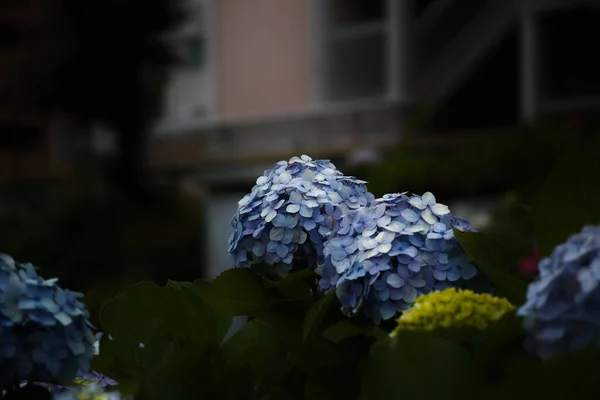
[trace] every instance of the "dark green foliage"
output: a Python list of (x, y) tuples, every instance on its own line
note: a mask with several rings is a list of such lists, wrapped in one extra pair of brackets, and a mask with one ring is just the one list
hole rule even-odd
[[(101, 340), (101, 355), (95, 358), (93, 368), (105, 371), (121, 383), (120, 391), (138, 393), (139, 398), (164, 398), (168, 395), (183, 399), (195, 398), (198, 391), (207, 396), (216, 396), (230, 377), (231, 372), (221, 354), (219, 348), (228, 327), (228, 318), (217, 315), (201, 298), (206, 286), (200, 282), (194, 283), (169, 282), (164, 288), (150, 282), (143, 282), (127, 288), (105, 304), (101, 311), (100, 321), (107, 333)], [(230, 386), (240, 393), (252, 392), (252, 387)], [(145, 348), (140, 348), (140, 343), (144, 344)]]
[(369, 182), (369, 189), (377, 196), (389, 193), (409, 190), (414, 193), (433, 192), (439, 198), (449, 199), (474, 196), (503, 194), (508, 190), (517, 190), (528, 200), (537, 193), (545, 178), (564, 151), (565, 141), (582, 137), (582, 133), (565, 127), (547, 124), (540, 124), (536, 127), (528, 128), (523, 127), (489, 132), (479, 132), (454, 136), (428, 136), (424, 133), (409, 137), (396, 149), (390, 152), (386, 162), (355, 172)]
[[(356, 398), (360, 385), (358, 366), (367, 353), (371, 340), (359, 332), (335, 343), (321, 336), (325, 328), (344, 320), (334, 295), (293, 298), (285, 295), (277, 288), (310, 285), (311, 274), (300, 272), (276, 283), (258, 278), (248, 269), (235, 268), (224, 273), (211, 284), (171, 282), (163, 288), (146, 281), (126, 288), (102, 307), (100, 318), (102, 328), (113, 336), (113, 341), (103, 336), (100, 346), (101, 352), (93, 367), (121, 382), (121, 390), (138, 394), (139, 398), (164, 398), (169, 393), (180, 398), (238, 398), (242, 399), (285, 398), (327, 398), (335, 393), (351, 398)], [(249, 323), (223, 343), (223, 322), (233, 315), (248, 315), (251, 319)], [(337, 387), (333, 382), (345, 382), (343, 387)], [(242, 392), (227, 393), (234, 388)], [(141, 341), (145, 348), (137, 347)]]
[[(554, 373), (523, 349), (524, 334), (521, 320), (513, 314), (506, 315), (495, 327), (465, 335), (460, 343), (444, 339), (436, 333), (403, 332), (391, 340), (387, 332), (360, 317), (348, 318), (341, 313), (337, 299), (331, 294), (324, 296), (311, 291), (308, 295), (303, 288), (313, 286), (313, 273), (299, 271), (277, 282), (256, 277), (250, 269), (234, 268), (223, 273), (212, 283), (170, 283), (163, 288), (146, 282), (127, 288), (103, 308), (101, 318), (103, 329), (122, 339), (102, 340), (100, 356), (94, 367), (122, 382), (121, 390), (138, 393), (139, 398), (198, 398), (279, 399), (316, 399), (345, 398), (349, 399), (410, 398), (430, 399), (449, 398), (463, 399), (496, 398), (508, 390), (516, 391), (521, 382), (512, 371), (524, 365), (541, 374)], [(497, 288), (518, 301), (524, 297), (525, 285), (486, 254), (501, 255), (502, 249), (496, 250), (484, 235), (461, 236), (461, 242), (485, 269)], [(224, 322), (233, 315), (248, 315), (250, 322), (222, 344)], [(140, 341), (146, 345), (144, 349), (137, 348)], [(511, 287), (510, 283), (521, 282)]]
[(506, 201), (496, 207), (492, 213), (489, 225), (485, 228), (485, 232), (488, 236), (500, 238), (502, 241), (502, 246), (505, 253), (504, 258), (507, 263), (503, 266), (514, 274), (519, 275), (527, 279), (531, 279), (531, 276), (527, 276), (526, 271), (522, 271), (519, 267), (519, 262), (526, 257), (534, 255), (537, 247), (533, 225), (533, 219), (531, 207), (521, 203), (522, 199), (518, 198), (516, 193), (511, 193), (508, 197)]
[(361, 398), (374, 400), (406, 397), (424, 399), (475, 399), (482, 384), (479, 373), (473, 360), (467, 351), (458, 344), (446, 340), (427, 333), (403, 332), (393, 339), (378, 342), (372, 346), (369, 360), (363, 382)]
[[(77, 185), (60, 186), (56, 184), (45, 190), (36, 189), (35, 196), (20, 192), (3, 192), (5, 212), (0, 216), (0, 239), (2, 250), (18, 259), (33, 263), (41, 267), (45, 276), (59, 276), (63, 286), (86, 293), (85, 300), (95, 322), (100, 306), (122, 286), (146, 279), (164, 283), (169, 279), (190, 280), (200, 275), (205, 254), (201, 245), (204, 235), (202, 205), (173, 188), (158, 191), (147, 202), (144, 208), (113, 193)], [(33, 200), (44, 200), (43, 204)]]
[(463, 232), (454, 229), (454, 234), (473, 262), (491, 279), (495, 286), (495, 291), (497, 295), (508, 299), (514, 304), (522, 304), (525, 299), (526, 283), (509, 272), (508, 266), (510, 261), (507, 256), (507, 252), (503, 249), (501, 237), (494, 237), (485, 233)]
[(600, 159), (598, 155), (597, 141), (586, 140), (567, 147), (564, 155), (556, 164), (551, 174), (547, 178), (545, 185), (535, 201), (533, 211), (536, 238), (542, 256), (548, 256), (555, 246), (563, 242), (571, 235), (581, 230), (584, 225), (597, 225), (600, 221), (600, 185), (597, 184), (600, 171)]
[[(302, 288), (313, 286), (312, 273), (299, 271), (279, 281), (266, 280), (254, 275), (250, 269), (235, 268), (222, 273), (213, 283), (197, 282), (191, 283), (171, 282), (164, 288), (145, 282), (125, 289), (102, 309), (101, 322), (104, 329), (115, 336), (115, 340), (102, 339), (101, 354), (93, 367), (122, 382), (121, 390), (138, 393), (138, 398), (177, 398), (298, 399), (393, 399), (397, 398), (448, 399), (519, 398), (530, 398), (538, 393), (551, 393), (544, 386), (545, 379), (553, 379), (552, 391), (565, 394), (573, 381), (579, 383), (582, 396), (598, 389), (597, 384), (585, 379), (581, 368), (597, 368), (597, 359), (585, 355), (572, 357), (583, 365), (574, 365), (567, 359), (558, 363), (544, 363), (523, 349), (525, 335), (521, 320), (513, 313), (505, 315), (495, 327), (462, 335), (460, 341), (445, 339), (440, 332), (402, 332), (392, 339), (387, 332), (358, 317), (348, 318), (341, 313), (337, 299), (331, 294), (325, 296), (311, 291), (308, 295)], [(525, 285), (502, 265), (502, 248), (496, 248), (487, 235), (457, 233), (462, 244), (493, 281), (499, 293), (507, 296), (519, 305), (525, 295)], [(226, 320), (233, 315), (247, 315), (251, 320), (241, 329), (222, 344)], [(146, 345), (142, 350), (138, 346), (140, 341)]]
[(504, 381), (491, 392), (490, 399), (504, 399), (509, 398), (513, 399), (550, 398), (597, 399), (600, 388), (596, 378), (600, 372), (600, 353), (596, 350), (586, 350), (552, 360), (545, 363), (541, 363), (534, 360), (527, 360), (515, 363), (508, 372)]
[[(600, 371), (598, 351), (587, 350), (546, 362), (525, 350), (524, 344), (527, 334), (516, 311), (504, 315), (495, 325), (484, 330), (467, 330), (448, 336), (451, 326), (427, 332), (402, 331), (391, 339), (388, 326), (375, 326), (364, 317), (344, 317), (334, 293), (324, 294), (316, 289), (314, 272), (301, 269), (278, 281), (259, 277), (247, 268), (234, 268), (224, 272), (212, 282), (169, 282), (164, 288), (148, 282), (128, 287), (104, 305), (100, 319), (103, 330), (113, 334), (114, 340), (103, 338), (94, 368), (121, 382), (120, 389), (126, 393), (137, 393), (139, 399), (316, 399), (468, 399), (597, 398), (600, 391), (596, 377)], [(470, 258), (492, 282), (496, 295), (508, 298), (517, 309), (526, 300), (527, 282), (516, 273), (518, 259), (532, 249), (534, 238), (544, 253), (588, 223), (597, 223), (600, 217), (593, 205), (600, 204), (600, 197), (594, 177), (600, 176), (600, 168), (589, 153), (581, 149), (569, 153), (557, 164), (533, 205), (513, 202), (498, 210), (493, 227), (484, 233), (454, 233)], [(223, 342), (230, 318), (239, 315), (247, 316), (250, 322)], [(533, 196), (524, 196), (523, 203)]]
[(308, 311), (305, 318), (303, 325), (303, 336), (305, 341), (310, 340), (312, 336), (314, 336), (317, 330), (318, 330), (330, 307), (335, 298), (335, 292), (333, 291), (328, 294), (314, 303)]

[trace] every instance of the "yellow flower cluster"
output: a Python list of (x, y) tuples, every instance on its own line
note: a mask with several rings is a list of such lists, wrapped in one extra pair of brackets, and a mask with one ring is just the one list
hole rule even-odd
[[(120, 398), (120, 396), (110, 393), (106, 393), (99, 387), (95, 386), (94, 382), (89, 380), (78, 378), (76, 384), (83, 385), (79, 388), (74, 390), (74, 392), (67, 392), (68, 396), (64, 397), (59, 396), (58, 398), (63, 399), (63, 398), (67, 399), (86, 400), (109, 400), (117, 398)], [(75, 397), (72, 397), (74, 393)]]
[(441, 330), (484, 329), (494, 325), (505, 313), (512, 311), (514, 307), (505, 299), (486, 294), (478, 294), (470, 290), (457, 290), (452, 287), (443, 291), (435, 291), (418, 297), (411, 308), (404, 312), (397, 320), (398, 325), (390, 336), (395, 336), (400, 330), (427, 331)]
[(107, 394), (101, 393), (79, 393), (77, 396), (77, 400), (110, 400), (110, 398)]

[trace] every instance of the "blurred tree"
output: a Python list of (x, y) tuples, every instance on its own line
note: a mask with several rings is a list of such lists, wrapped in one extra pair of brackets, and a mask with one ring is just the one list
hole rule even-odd
[(537, 192), (554, 164), (564, 151), (566, 144), (578, 140), (587, 134), (583, 131), (575, 129), (568, 124), (563, 126), (550, 122), (541, 122), (537, 125), (529, 127), (520, 127), (487, 132), (483, 131), (457, 136), (414, 135), (389, 152), (387, 159), (378, 164), (353, 171), (358, 176), (363, 176), (369, 183), (369, 189), (378, 196), (388, 193), (407, 191), (418, 193), (432, 191), (441, 199), (446, 199), (500, 195), (510, 190), (518, 191), (526, 204)]
[(174, 30), (183, 19), (184, 11), (181, 0), (52, 0), (51, 17), (40, 35), (38, 58), (32, 64), (33, 80), (36, 96), (42, 108), (51, 113), (59, 113), (73, 119), (80, 132), (89, 132), (90, 127), (97, 124), (108, 128), (115, 133), (116, 153), (109, 172), (110, 181), (125, 193), (136, 198), (144, 187), (143, 170), (146, 138), (149, 126), (159, 113), (162, 94), (168, 70), (178, 61), (172, 49), (164, 39), (165, 35)]
[(202, 244), (205, 232), (203, 223), (204, 209), (199, 199), (182, 192), (175, 186), (160, 188), (147, 187), (153, 200), (145, 208), (113, 191), (103, 191), (91, 178), (87, 181), (53, 182), (44, 187), (0, 188), (0, 236), (1, 252), (8, 253), (20, 262), (31, 262), (42, 270), (46, 277), (59, 277), (62, 286), (85, 293), (85, 302), (95, 318), (101, 305), (122, 287), (143, 280), (151, 280), (163, 285), (168, 280), (194, 280), (203, 274), (204, 248)]

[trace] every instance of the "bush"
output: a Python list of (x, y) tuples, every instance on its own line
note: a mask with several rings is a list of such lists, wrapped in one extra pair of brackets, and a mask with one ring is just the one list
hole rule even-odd
[[(124, 288), (102, 308), (99, 319), (103, 332), (91, 368), (118, 381), (116, 387), (77, 389), (75, 383), (65, 386), (62, 395), (73, 389), (82, 396), (109, 390), (113, 396), (133, 396), (137, 399), (338, 399), (504, 399), (559, 398), (597, 399), (600, 385), (595, 378), (600, 371), (600, 316), (596, 313), (600, 290), (600, 187), (596, 184), (600, 163), (590, 145), (572, 149), (558, 162), (534, 201), (524, 209), (530, 224), (509, 223), (490, 233), (474, 231), (466, 221), (456, 217), (431, 194), (394, 193), (375, 200), (354, 177), (345, 176), (329, 163), (304, 157), (282, 162), (259, 178), (253, 191), (242, 200), (234, 218), (230, 249), (237, 266), (224, 272), (213, 281), (173, 282), (161, 285), (146, 281)], [(538, 276), (528, 283), (516, 274), (515, 244), (508, 239), (516, 233), (523, 237), (533, 234), (541, 257)], [(248, 323), (232, 335), (227, 335), (233, 316), (248, 316)]]

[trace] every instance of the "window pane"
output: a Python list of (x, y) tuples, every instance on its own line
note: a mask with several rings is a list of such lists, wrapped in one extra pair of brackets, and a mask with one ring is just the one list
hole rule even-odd
[(186, 67), (200, 68), (203, 67), (206, 61), (206, 40), (201, 37), (186, 37), (178, 40), (176, 44), (176, 50), (180, 60), (181, 66)]
[(570, 10), (547, 14), (542, 20), (543, 36), (546, 42), (545, 51), (546, 61), (545, 59), (546, 75), (548, 82), (547, 95), (554, 98), (567, 98), (600, 95), (600, 58), (596, 55), (600, 33), (598, 22), (600, 11), (591, 7), (583, 7)]
[(380, 20), (384, 18), (384, 0), (329, 0), (329, 10), (331, 18), (331, 22), (335, 26), (344, 26)]
[(204, 65), (205, 59), (205, 40), (201, 38), (193, 38), (188, 41), (187, 46), (187, 65), (195, 67), (200, 67)]
[(328, 92), (330, 100), (347, 100), (360, 98), (381, 96), (385, 92), (386, 80), (386, 39), (382, 33), (352, 39), (332, 42), (328, 55), (330, 59), (328, 78), (329, 83)]

